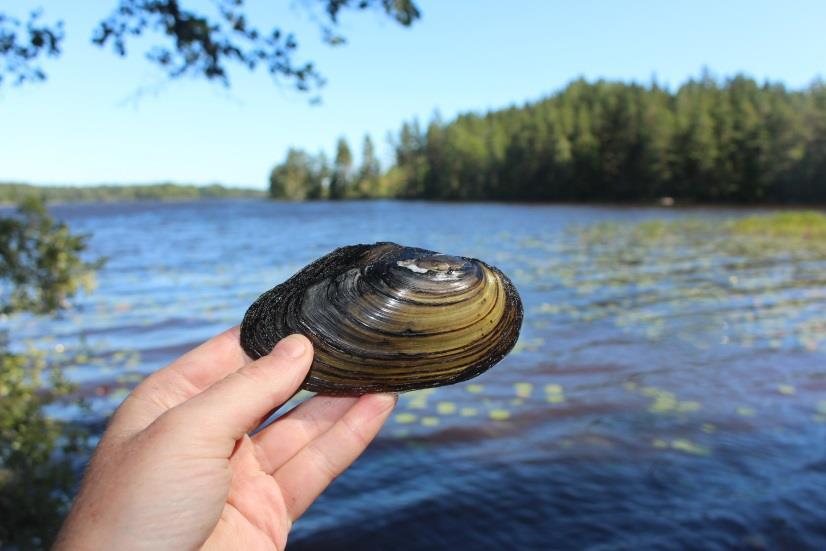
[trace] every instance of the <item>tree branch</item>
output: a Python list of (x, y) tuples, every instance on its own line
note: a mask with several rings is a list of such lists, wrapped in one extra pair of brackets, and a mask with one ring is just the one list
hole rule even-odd
[[(91, 42), (102, 47), (109, 45), (119, 56), (126, 56), (128, 42), (144, 35), (161, 35), (145, 54), (149, 61), (161, 67), (171, 79), (188, 76), (220, 82), (226, 86), (230, 86), (229, 65), (236, 64), (254, 71), (261, 65), (276, 79), (286, 80), (296, 89), (303, 92), (317, 90), (325, 81), (311, 62), (299, 62), (295, 60), (298, 42), (294, 35), (277, 27), (264, 31), (250, 23), (243, 0), (212, 0), (216, 10), (214, 14), (206, 14), (184, 6), (185, 0), (120, 0), (115, 10), (94, 29)], [(45, 80), (46, 74), (35, 61), (42, 55), (59, 56), (63, 32), (62, 21), (50, 26), (38, 24), (39, 11), (34, 11), (25, 26), (18, 20), (0, 13), (0, 78), (0, 86), (5, 76), (11, 76), (15, 84)], [(337, 30), (340, 14), (347, 9), (356, 11), (379, 10), (401, 25), (409, 26), (421, 16), (413, 0), (305, 0), (306, 4), (322, 4), (324, 17), (319, 23), (324, 41), (331, 45), (343, 44), (346, 40)]]
[(44, 56), (57, 57), (61, 53), (60, 47), (64, 37), (62, 20), (50, 25), (38, 22), (42, 14), (40, 10), (36, 10), (30, 13), (28, 21), (24, 24), (18, 19), (0, 13), (0, 86), (8, 77), (13, 85), (18, 85), (28, 82), (41, 81), (45, 79), (45, 73), (38, 63), (39, 58)]

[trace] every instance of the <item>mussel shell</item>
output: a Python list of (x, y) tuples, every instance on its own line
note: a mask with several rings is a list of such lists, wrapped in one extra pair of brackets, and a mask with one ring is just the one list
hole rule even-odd
[(501, 271), (476, 259), (450, 256), (419, 248), (404, 247), (394, 243), (378, 243), (371, 245), (356, 245), (339, 248), (310, 264), (286, 281), (261, 295), (246, 312), (241, 328), (241, 345), (253, 360), (269, 353), (279, 339), (293, 333), (301, 333), (312, 341), (315, 352), (314, 361), (302, 388), (320, 393), (354, 395), (375, 392), (397, 392), (452, 384), (479, 375), (501, 360), (516, 344), (523, 317), (523, 306), (515, 287)]

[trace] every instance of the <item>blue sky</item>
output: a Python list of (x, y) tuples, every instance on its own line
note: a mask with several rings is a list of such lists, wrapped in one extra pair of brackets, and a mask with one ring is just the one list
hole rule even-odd
[(777, 80), (797, 89), (826, 74), (826, 1), (703, 1), (681, 2), (643, 1), (420, 0), (423, 18), (408, 30), (375, 13), (348, 13), (341, 22), (350, 43), (337, 49), (326, 46), (300, 1), (247, 0), (252, 14), (262, 28), (277, 25), (297, 32), (300, 58), (312, 60), (328, 80), (321, 105), (310, 105), (306, 97), (273, 83), (267, 74), (234, 70), (232, 89), (194, 79), (168, 81), (143, 58), (143, 49), (137, 44), (125, 60), (90, 44), (89, 38), (95, 23), (107, 15), (116, 1), (77, 0), (72, 2), (10, 0), (1, 9), (22, 17), (32, 6), (43, 5), (47, 19), (64, 19), (67, 35), (62, 58), (44, 63), (50, 78), (43, 84), (0, 88), (0, 181), (66, 184), (171, 181), (264, 187), (270, 170), (290, 146), (331, 152), (338, 136), (344, 135), (357, 150), (365, 133), (370, 133), (387, 159), (386, 135), (414, 116), (426, 122), (437, 108), (445, 120), (467, 110), (487, 110), (536, 99), (555, 91), (577, 76), (649, 82), (654, 74), (660, 83), (675, 86), (707, 67), (718, 77), (743, 72), (759, 79)]

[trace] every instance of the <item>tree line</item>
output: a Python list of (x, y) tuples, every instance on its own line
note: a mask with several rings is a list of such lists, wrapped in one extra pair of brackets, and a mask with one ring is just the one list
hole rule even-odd
[(453, 200), (635, 201), (672, 197), (678, 200), (716, 202), (801, 202), (826, 200), (826, 84), (818, 80), (802, 90), (790, 90), (778, 83), (761, 83), (742, 75), (718, 81), (706, 72), (671, 91), (654, 83), (647, 85), (577, 80), (545, 99), (482, 114), (466, 113), (447, 123), (436, 116), (424, 127), (416, 121), (405, 122), (391, 139), (395, 160), (385, 171), (380, 168), (371, 139), (365, 137), (361, 165), (356, 169), (348, 142), (340, 139), (332, 163), (323, 152), (315, 156), (299, 149), (290, 149), (285, 161), (273, 168), (270, 179), (271, 196), (293, 200), (390, 197), (418, 199)]
[(340, 138), (337, 143), (334, 159), (332, 164), (324, 152), (314, 155), (297, 148), (289, 148), (285, 161), (277, 165), (270, 174), (270, 195), (275, 198), (294, 200), (372, 198), (391, 196), (386, 188), (386, 174), (382, 174), (381, 167), (370, 135), (364, 137), (362, 148), (362, 161), (359, 167), (355, 167), (351, 149), (345, 138)]
[(256, 198), (265, 196), (264, 192), (251, 189), (228, 187), (218, 184), (214, 184), (202, 186), (167, 183), (136, 185), (53, 186), (38, 186), (20, 183), (0, 183), (0, 204), (15, 204), (35, 196), (47, 202), (105, 202), (147, 200), (186, 200), (220, 198)]

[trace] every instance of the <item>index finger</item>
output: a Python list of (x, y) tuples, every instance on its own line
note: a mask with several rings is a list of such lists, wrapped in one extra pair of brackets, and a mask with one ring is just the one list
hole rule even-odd
[(185, 354), (170, 364), (149, 376), (133, 390), (116, 413), (111, 425), (119, 430), (139, 431), (144, 429), (163, 413), (199, 394), (218, 381), (253, 361), (244, 352), (240, 345), (240, 327), (236, 326), (221, 333)]

